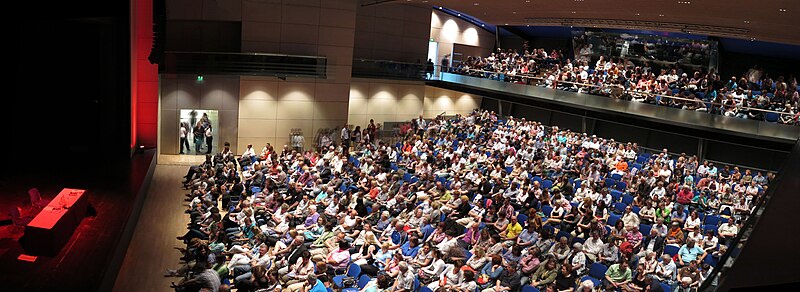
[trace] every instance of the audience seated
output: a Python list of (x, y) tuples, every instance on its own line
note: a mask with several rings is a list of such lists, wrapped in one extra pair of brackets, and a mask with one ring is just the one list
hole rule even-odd
[(686, 72), (677, 64), (657, 72), (647, 63), (637, 65), (625, 58), (610, 58), (606, 60), (603, 56), (593, 65), (583, 58), (574, 61), (554, 52), (549, 55), (542, 49), (520, 51), (499, 49), (488, 56), (472, 56), (445, 71), (454, 73), (517, 83), (542, 86), (562, 90), (601, 95), (617, 99), (623, 99), (746, 119), (763, 120), (790, 125), (800, 125), (800, 89), (794, 76), (787, 79), (783, 76), (773, 79), (757, 65), (743, 74), (741, 78), (734, 76), (726, 83), (716, 72)]
[[(287, 291), (313, 291), (354, 286), (362, 274), (371, 279), (365, 286), (366, 291), (413, 291), (418, 284), (436, 291), (518, 291), (523, 284), (543, 289), (592, 288), (584, 277), (591, 277), (614, 289), (646, 288), (652, 279), (677, 287), (693, 287), (714, 267), (702, 265), (705, 257), (719, 257), (728, 248), (751, 209), (733, 207), (739, 201), (758, 202), (773, 175), (728, 168), (720, 170), (694, 157), (670, 154), (666, 149), (654, 154), (647, 153), (635, 143), (622, 143), (511, 117), (506, 120), (489, 111), (477, 110), (468, 115), (428, 120), (394, 146), (377, 141), (350, 149), (333, 146), (303, 153), (285, 149), (281, 154), (269, 149), (244, 167), (231, 153), (209, 156), (205, 163), (190, 168), (184, 179), (193, 208), (187, 210), (190, 232), (178, 238), (187, 244), (180, 249), (187, 264), (166, 274), (187, 278), (176, 286), (199, 286), (217, 291), (232, 287), (240, 291), (281, 288)], [(598, 264), (608, 268), (602, 275), (592, 269)]]

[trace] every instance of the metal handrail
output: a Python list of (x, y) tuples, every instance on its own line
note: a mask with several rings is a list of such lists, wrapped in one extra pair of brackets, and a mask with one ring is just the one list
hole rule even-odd
[[(486, 73), (491, 74), (503, 74), (509, 76), (533, 79), (542, 81), (546, 81), (548, 79), (532, 75), (516, 73), (514, 75), (498, 71), (491, 71), (476, 69), (466, 69), (462, 68), (461, 70), (466, 70), (470, 72)], [(680, 97), (667, 94), (657, 94), (629, 89), (622, 87), (623, 92), (632, 93), (636, 93), (645, 95), (667, 97), (667, 98), (693, 102), (696, 102), (697, 100)], [(598, 88), (601, 89), (611, 89), (611, 86), (599, 86), (594, 84), (590, 84), (567, 81), (554, 80), (553, 84), (563, 83), (572, 84), (577, 86)], [(748, 107), (737, 105), (737, 108), (750, 111), (749, 110), (773, 113), (781, 115), (787, 113), (778, 111)], [(727, 106), (723, 104), (706, 101), (702, 101), (706, 104), (721, 106)], [(448, 73), (467, 75), (460, 72), (451, 70)], [(450, 69), (454, 69), (456, 68), (448, 67)], [(436, 65), (440, 67), (442, 65)]]

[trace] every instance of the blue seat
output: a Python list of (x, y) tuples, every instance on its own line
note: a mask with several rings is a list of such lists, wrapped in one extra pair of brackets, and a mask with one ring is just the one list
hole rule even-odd
[(718, 233), (718, 229), (717, 225), (712, 225), (708, 224), (703, 226), (703, 231), (704, 233), (709, 230), (713, 231), (715, 235)]
[[(641, 156), (638, 156), (635, 162), (640, 165), (645, 163), (646, 161), (647, 163), (648, 158), (640, 155)], [(639, 169), (641, 169), (640, 167)]]
[(540, 183), (541, 184), (543, 180), (540, 176), (534, 176), (532, 179), (532, 180)]
[(722, 218), (718, 215), (710, 215), (705, 218), (704, 223), (706, 225), (711, 225), (718, 226)]
[(522, 287), (521, 292), (538, 292), (541, 291), (537, 288), (533, 286), (530, 285), (526, 285)]
[(542, 229), (548, 229), (551, 234), (555, 234), (555, 227), (554, 227), (550, 225), (543, 225)]
[(517, 219), (518, 221), (521, 225), (525, 225), (526, 222), (528, 218), (528, 216), (524, 214), (522, 214), (521, 213), (517, 215)]
[(623, 175), (616, 173), (618, 174), (612, 174), (611, 177), (612, 179), (617, 181), (621, 180), (622, 176)]
[(641, 208), (637, 206), (632, 206), (632, 212), (637, 213), (635, 214), (639, 215)]
[(665, 283), (659, 282), (660, 285), (663, 291), (672, 291), (672, 287), (669, 285)]
[(368, 206), (367, 205), (366, 210), (368, 214), (372, 213), (372, 208)]
[(548, 179), (549, 180), (544, 180), (541, 182), (543, 190), (544, 189), (550, 189), (552, 187), (553, 183), (553, 181)]
[(395, 172), (399, 170), (399, 168), (397, 164), (395, 163), (391, 163), (390, 167), (392, 171), (396, 171)]
[(412, 183), (412, 184), (417, 182), (418, 180), (419, 182), (419, 178), (415, 176), (412, 176), (409, 182)]
[(614, 187), (616, 188), (614, 189), (621, 191), (625, 191), (627, 188), (627, 183), (622, 181), (620, 181), (616, 183)]
[(544, 205), (546, 206), (542, 206), (542, 211), (546, 217), (549, 217), (552, 211), (553, 211), (553, 207), (549, 205)]
[(612, 198), (612, 202), (618, 202), (620, 201), (622, 196), (622, 192), (618, 190), (612, 190), (610, 194)]
[(702, 100), (703, 98), (704, 100), (705, 94), (704, 92), (697, 91), (699, 92), (695, 92), (695, 97), (697, 97), (697, 98)]
[(577, 236), (575, 237), (573, 237), (571, 242), (571, 246), (575, 244), (576, 243), (581, 243), (581, 244), (585, 243), (585, 239)]
[(613, 188), (617, 181), (612, 178), (606, 178), (605, 181), (605, 186), (608, 188)]
[(348, 267), (348, 269), (346, 275), (342, 275), (334, 276), (332, 280), (333, 280), (334, 285), (338, 288), (343, 288), (343, 280), (344, 278), (350, 276), (348, 277), (358, 278), (361, 273), (361, 269), (360, 266), (354, 263), (351, 263)]
[(623, 196), (622, 197), (622, 202), (628, 205), (632, 204), (634, 197), (629, 195), (625, 195)]
[(470, 251), (466, 250), (464, 250), (466, 260), (469, 260), (472, 256), (473, 255)]
[(780, 116), (779, 115), (779, 114), (772, 112), (766, 112), (765, 115), (765, 120), (768, 122), (774, 123), (778, 121)]
[(342, 289), (342, 292), (357, 292), (364, 288), (371, 280), (371, 279), (368, 275), (364, 274), (365, 275), (362, 275), (358, 278), (357, 287), (351, 287)]
[(753, 96), (757, 96), (761, 95), (761, 91), (755, 90), (751, 91), (751, 92)]
[(581, 282), (588, 280), (592, 281), (596, 287), (600, 287), (601, 279), (605, 279), (605, 274), (608, 269), (608, 267), (599, 262), (591, 263), (588, 274), (589, 275), (582, 277)]
[(507, 167), (505, 167), (505, 169), (506, 173), (510, 173), (509, 174), (513, 171), (513, 167), (509, 166)]
[(559, 231), (556, 235), (555, 240), (558, 241), (561, 239), (559, 238), (566, 237), (569, 243), (570, 240), (571, 242), (572, 236), (570, 233), (563, 230), (561, 231)]
[(615, 203), (614, 204), (614, 208), (613, 212), (616, 214), (623, 214), (626, 208), (627, 208), (627, 204), (626, 204), (622, 202), (617, 202)]
[(574, 189), (579, 189), (581, 186), (582, 182), (579, 178), (578, 180), (575, 180), (574, 185)]
[(433, 292), (433, 290), (430, 290), (432, 289), (426, 286), (421, 286), (418, 292)]
[(620, 215), (613, 214), (609, 214), (608, 220), (607, 221), (607, 225), (611, 226), (615, 226), (616, 222), (622, 219)]
[(642, 235), (646, 237), (649, 236), (652, 228), (652, 226), (647, 224), (640, 224), (639, 226), (639, 230)]
[(405, 182), (409, 182), (410, 181), (412, 176), (411, 173), (406, 172), (403, 176), (403, 179)]
[(717, 259), (710, 255), (709, 255), (704, 258), (704, 263), (708, 264), (709, 266), (714, 267), (717, 265), (718, 259)]
[(678, 246), (672, 245), (666, 245), (664, 248), (664, 253), (669, 255), (672, 257), (673, 257), (678, 253), (680, 248)]
[(642, 165), (639, 163), (635, 163), (630, 167), (640, 170), (642, 169)]

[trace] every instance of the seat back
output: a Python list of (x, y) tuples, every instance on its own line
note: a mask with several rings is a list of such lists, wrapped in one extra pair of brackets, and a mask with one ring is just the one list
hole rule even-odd
[(521, 292), (538, 292), (541, 291), (537, 288), (533, 286), (530, 285), (526, 285), (522, 287)]
[(665, 254), (669, 254), (672, 258), (673, 257), (678, 253), (680, 248), (674, 245), (666, 245), (664, 248), (664, 252)]
[(370, 276), (365, 274), (363, 275), (361, 275), (358, 281), (358, 285), (359, 289), (363, 289), (371, 280)]
[(590, 276), (597, 279), (603, 279), (605, 278), (605, 274), (608, 268), (608, 267), (602, 264), (603, 263), (594, 262), (590, 267), (588, 274)]
[(13, 224), (17, 224), (17, 222), (21, 216), (21, 212), (19, 207), (18, 206), (14, 206), (10, 208), (9, 209), (9, 215), (11, 218)]
[(31, 204), (35, 205), (37, 203), (41, 200), (41, 195), (38, 189), (36, 188), (31, 188), (28, 192), (31, 202)]
[(354, 263), (351, 263), (349, 266), (347, 274), (348, 276), (356, 278), (361, 274), (361, 270), (360, 266)]
[(609, 214), (608, 220), (607, 221), (607, 225), (611, 226), (615, 226), (616, 222), (620, 220), (622, 216), (614, 214)]

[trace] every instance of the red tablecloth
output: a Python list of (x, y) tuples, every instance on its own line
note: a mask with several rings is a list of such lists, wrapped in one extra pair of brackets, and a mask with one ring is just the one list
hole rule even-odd
[(89, 206), (88, 199), (85, 190), (64, 188), (26, 227), (23, 246), (28, 254), (56, 255), (63, 246), (70, 238), (72, 234), (85, 216)]

